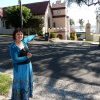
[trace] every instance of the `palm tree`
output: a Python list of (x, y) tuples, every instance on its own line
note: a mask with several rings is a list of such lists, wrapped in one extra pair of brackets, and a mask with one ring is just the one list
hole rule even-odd
[(70, 19), (70, 25), (75, 25), (75, 23), (73, 19)]
[(79, 19), (80, 29), (84, 28), (83, 27), (84, 21), (83, 19)]

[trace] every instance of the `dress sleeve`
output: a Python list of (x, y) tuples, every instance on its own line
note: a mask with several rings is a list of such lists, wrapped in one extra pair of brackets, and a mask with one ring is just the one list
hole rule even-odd
[(31, 35), (26, 37), (23, 39), (24, 44), (25, 43), (27, 43), (33, 40), (34, 38), (35, 40), (36, 35)]
[(19, 57), (18, 54), (18, 50), (17, 52), (16, 48), (10, 47), (10, 55), (13, 61), (13, 62), (18, 63), (23, 62), (29, 59), (27, 56)]

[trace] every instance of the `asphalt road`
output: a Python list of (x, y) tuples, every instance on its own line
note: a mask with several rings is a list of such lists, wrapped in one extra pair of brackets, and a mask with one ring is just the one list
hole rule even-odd
[[(39, 76), (39, 84), (45, 84), (46, 78), (49, 78), (48, 82), (46, 82), (46, 86), (52, 88), (56, 86), (58, 81), (61, 80), (63, 80), (64, 81), (58, 84), (60, 85), (59, 89), (64, 88), (61, 90), (63, 93), (64, 89), (67, 89), (67, 93), (63, 95), (71, 95), (72, 97), (82, 98), (83, 94), (87, 98), (86, 93), (91, 95), (90, 96), (100, 93), (100, 51), (100, 47), (97, 46), (99, 45), (88, 44), (90, 43), (74, 42), (58, 43), (54, 43), (43, 41), (32, 41), (29, 45), (29, 47), (33, 55), (32, 59), (30, 60), (32, 61), (34, 74), (37, 76)], [(8, 46), (10, 42), (11, 44), (12, 39), (9, 37), (0, 37), (0, 51), (1, 49), (0, 56), (0, 68), (4, 68), (5, 70), (3, 71), (7, 71), (12, 70), (13, 67), (11, 61), (8, 50)], [(91, 100), (89, 99), (78, 99), (81, 100)], [(69, 89), (70, 90), (68, 91), (68, 86), (72, 86)], [(43, 80), (41, 76), (45, 77)], [(69, 92), (71, 89), (72, 91), (70, 94)], [(73, 94), (74, 92), (75, 96), (73, 96)], [(65, 86), (65, 84), (67, 84), (66, 87)], [(93, 100), (97, 100), (99, 99), (95, 99)], [(65, 100), (67, 99), (62, 99)], [(43, 81), (44, 79), (44, 83)], [(77, 89), (76, 87), (77, 85)]]
[[(69, 79), (75, 82), (91, 85), (100, 86), (100, 49), (97, 45), (93, 45), (88, 43), (77, 43), (73, 42), (61, 43), (53, 43), (42, 41), (32, 41), (29, 45), (29, 47), (33, 55), (32, 59), (31, 59), (33, 66), (33, 70), (36, 75), (40, 76), (44, 76), (52, 78), (55, 78), (55, 80), (52, 85), (56, 84), (56, 81), (59, 79)], [(9, 37), (0, 37), (0, 68), (5, 68), (3, 69), (8, 70), (12, 69), (12, 65), (8, 50), (8, 47), (9, 43), (13, 40)], [(48, 84), (50, 84), (51, 81), (49, 80)]]

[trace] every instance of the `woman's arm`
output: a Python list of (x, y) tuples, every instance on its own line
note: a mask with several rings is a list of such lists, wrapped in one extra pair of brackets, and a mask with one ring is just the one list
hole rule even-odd
[(32, 35), (25, 37), (23, 40), (24, 43), (27, 43), (31, 41), (36, 38), (36, 35)]

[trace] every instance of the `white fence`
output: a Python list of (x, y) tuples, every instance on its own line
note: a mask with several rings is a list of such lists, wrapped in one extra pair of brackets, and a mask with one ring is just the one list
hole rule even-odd
[[(85, 26), (81, 28), (79, 27), (81, 26), (76, 26), (74, 27), (76, 32), (85, 32)], [(96, 26), (91, 26), (91, 31), (92, 33), (96, 33)]]

